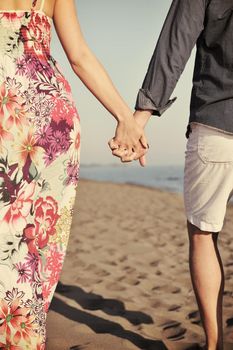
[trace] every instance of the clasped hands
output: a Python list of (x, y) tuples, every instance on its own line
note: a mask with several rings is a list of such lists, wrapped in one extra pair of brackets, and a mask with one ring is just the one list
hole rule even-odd
[(131, 116), (123, 120), (119, 121), (116, 130), (115, 135), (108, 143), (113, 155), (120, 158), (121, 162), (130, 162), (134, 160), (139, 160), (141, 166), (145, 166), (146, 162), (145, 156), (149, 148), (149, 146), (143, 129), (146, 123), (142, 118), (138, 118), (137, 111), (134, 116), (135, 117)]

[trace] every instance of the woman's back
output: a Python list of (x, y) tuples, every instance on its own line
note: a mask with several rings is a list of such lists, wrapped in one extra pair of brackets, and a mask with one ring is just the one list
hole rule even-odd
[(0, 56), (1, 60), (5, 58), (12, 62), (12, 66), (18, 63), (20, 59), (30, 56), (35, 60), (39, 60), (41, 62), (47, 62), (50, 58), (50, 51), (51, 31), (52, 19), (45, 13), (43, 8), (45, 3), (45, 0), (40, 0), (40, 6), (37, 6), (39, 1), (31, 0), (31, 7), (27, 8), (9, 8), (9, 7), (0, 9)]

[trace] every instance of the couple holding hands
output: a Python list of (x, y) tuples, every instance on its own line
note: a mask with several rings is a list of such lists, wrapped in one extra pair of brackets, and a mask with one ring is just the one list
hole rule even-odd
[[(0, 105), (1, 127), (1, 175), (0, 222), (1, 226), (0, 263), (0, 348), (26, 349), (25, 344), (31, 349), (44, 350), (46, 341), (46, 316), (59, 278), (67, 247), (67, 240), (59, 243), (59, 226), (67, 225), (65, 232), (69, 235), (78, 178), (80, 136), (79, 122), (69, 84), (50, 53), (51, 25), (53, 21), (57, 33), (74, 72), (117, 121), (116, 134), (109, 142), (113, 155), (119, 157), (123, 163), (138, 160), (144, 167), (149, 146), (143, 130), (151, 115), (160, 116), (175, 102), (170, 97), (182, 73), (193, 47), (197, 46), (189, 119), (186, 135), (187, 139), (184, 175), (184, 200), (190, 246), (189, 257), (191, 277), (206, 337), (206, 350), (223, 350), (222, 306), (224, 286), (223, 268), (217, 244), (218, 235), (223, 226), (227, 203), (233, 191), (233, 66), (232, 62), (233, 4), (228, 0), (173, 0), (148, 67), (142, 86), (137, 95), (134, 115), (116, 89), (104, 68), (91, 51), (83, 36), (76, 13), (75, 0), (2, 0), (0, 11)], [(52, 254), (60, 259), (51, 269)], [(31, 6), (31, 10), (25, 9), (25, 2)]]

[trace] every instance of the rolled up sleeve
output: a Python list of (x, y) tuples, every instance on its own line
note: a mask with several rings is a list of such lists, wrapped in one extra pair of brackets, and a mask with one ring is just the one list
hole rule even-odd
[(177, 98), (169, 99), (182, 73), (200, 34), (204, 27), (206, 4), (207, 0), (173, 0), (161, 32), (156, 46), (148, 67), (148, 69), (141, 88), (138, 93), (135, 108), (137, 110), (152, 110), (154, 115), (161, 116), (174, 102)]

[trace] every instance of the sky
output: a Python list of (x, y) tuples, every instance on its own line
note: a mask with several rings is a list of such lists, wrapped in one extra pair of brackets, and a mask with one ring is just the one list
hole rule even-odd
[[(152, 55), (165, 18), (171, 4), (171, 0), (120, 0), (116, 1), (110, 0), (75, 0), (78, 17), (85, 39), (90, 47), (107, 71), (121, 95), (133, 111), (138, 91), (142, 84), (150, 59)], [(73, 95), (81, 120), (82, 135), (81, 152), (81, 164), (105, 164), (120, 163), (119, 159), (112, 156), (107, 141), (115, 135), (116, 121), (95, 98), (74, 73), (53, 28), (51, 52), (55, 59), (59, 62), (64, 74), (70, 83)], [(185, 135), (189, 114), (189, 108), (195, 51), (194, 49), (183, 73), (171, 97), (177, 97), (176, 102), (160, 117), (152, 116), (146, 128), (146, 134), (150, 145), (150, 149), (147, 159), (147, 165), (183, 165), (185, 152), (186, 140)]]

